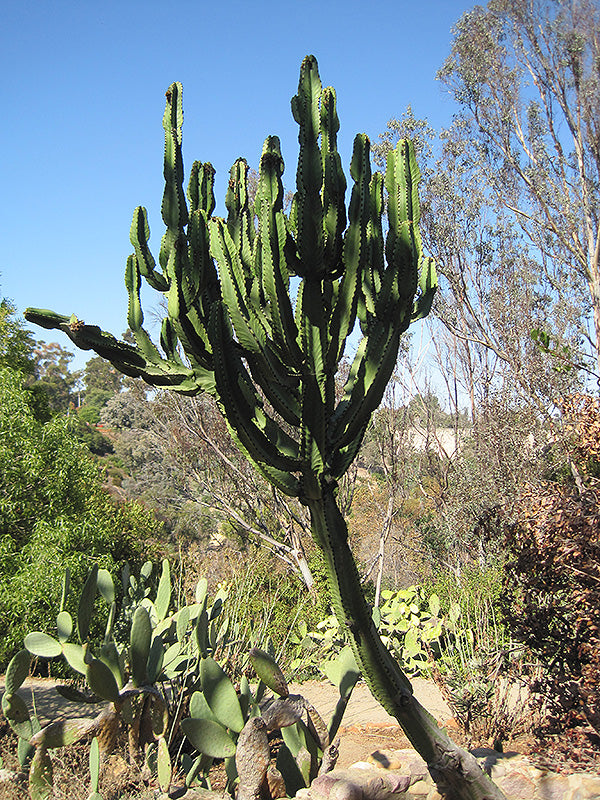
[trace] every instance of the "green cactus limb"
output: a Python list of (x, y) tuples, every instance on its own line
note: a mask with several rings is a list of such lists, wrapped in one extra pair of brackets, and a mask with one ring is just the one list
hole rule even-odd
[(412, 142), (404, 139), (399, 141), (395, 149), (388, 154), (385, 182), (388, 193), (388, 211), (389, 227), (386, 243), (386, 256), (388, 264), (392, 265), (397, 275), (397, 290), (401, 298), (409, 300), (412, 305), (418, 284), (418, 275), (417, 266), (422, 255), (421, 241), (418, 225), (420, 217), (420, 210), (418, 196), (418, 186), (420, 179), (420, 173), (417, 165)]
[(248, 172), (248, 166), (245, 159), (237, 159), (230, 171), (230, 178), (225, 200), (225, 204), (228, 211), (227, 226), (238, 253), (246, 275), (246, 291), (250, 296), (252, 287), (252, 280), (254, 276), (253, 254), (255, 234), (253, 215), (250, 208), (247, 180)]
[(119, 701), (120, 694), (118, 685), (112, 670), (109, 666), (99, 659), (91, 658), (86, 670), (86, 679), (89, 686), (94, 693), (106, 700), (115, 703)]
[(302, 353), (298, 345), (298, 332), (289, 295), (289, 273), (287, 265), (286, 246), (288, 239), (286, 220), (282, 210), (283, 186), (281, 177), (283, 172), (283, 161), (281, 157), (279, 139), (275, 137), (268, 137), (264, 145), (260, 163), (259, 182), (256, 201), (256, 209), (258, 217), (258, 237), (257, 241), (260, 246), (256, 250), (256, 271), (261, 280), (262, 295), (268, 308), (272, 338), (276, 344), (286, 355), (286, 370), (299, 371), (303, 360)]
[(382, 642), (373, 622), (371, 611), (365, 600), (355, 562), (348, 544), (348, 531), (332, 491), (326, 490), (320, 500), (306, 500), (311, 516), (313, 537), (323, 552), (326, 561), (328, 583), (337, 620), (347, 628), (354, 656), (364, 678), (372, 693), (390, 715), (396, 718), (410, 741), (426, 762), (434, 778), (456, 793), (451, 796), (467, 800), (500, 800), (504, 796), (479, 769), (473, 756), (455, 745), (438, 726), (435, 720), (414, 697), (410, 682)]
[(152, 632), (151, 622), (147, 610), (142, 606), (138, 606), (134, 614), (131, 627), (130, 638), (130, 654), (131, 678), (135, 687), (141, 686), (148, 682), (147, 667), (147, 663), (150, 652)]
[(53, 771), (52, 762), (46, 748), (40, 746), (36, 751), (30, 767), (29, 776), (29, 792), (31, 800), (47, 800), (51, 795), (53, 791)]
[[(291, 416), (297, 425), (297, 395), (294, 391), (294, 385), (298, 383), (297, 377), (290, 374), (279, 358), (258, 314), (250, 299), (245, 294), (245, 277), (242, 265), (230, 234), (222, 220), (215, 220), (211, 236), (211, 250), (220, 268), (222, 296), (233, 326), (236, 338), (250, 365), (256, 365), (264, 379), (261, 385), (265, 385), (265, 392), (276, 408), (286, 417)], [(281, 401), (284, 395), (270, 392), (272, 384), (281, 388), (289, 390), (289, 399)]]
[(270, 325), (261, 308), (256, 303), (253, 297), (247, 294), (246, 283), (248, 276), (227, 226), (221, 219), (214, 219), (211, 224), (211, 252), (219, 266), (221, 278), (221, 293), (224, 304), (227, 309), (239, 345), (246, 354), (263, 366), (263, 370), (269, 379), (285, 385), (291, 385), (295, 382), (277, 356), (277, 351), (270, 337)]
[(167, 793), (171, 784), (172, 774), (172, 766), (168, 746), (164, 737), (159, 737), (158, 742), (158, 755), (157, 759), (158, 779), (160, 789), (163, 793)]
[(191, 212), (201, 211), (207, 219), (211, 217), (216, 205), (214, 194), (214, 181), (215, 169), (209, 162), (203, 163), (195, 161), (191, 168), (187, 194), (190, 202), (190, 208)]
[(94, 737), (92, 740), (89, 753), (89, 761), (91, 792), (97, 794), (99, 786), (100, 764), (100, 754), (98, 738)]
[(135, 209), (130, 230), (130, 241), (134, 248), (136, 259), (141, 273), (152, 288), (158, 291), (163, 292), (167, 291), (169, 287), (168, 281), (164, 275), (156, 271), (156, 263), (150, 251), (148, 244), (150, 233), (147, 217), (147, 210), (140, 206)]
[(235, 688), (226, 674), (217, 662), (212, 657), (202, 658), (200, 669), (202, 690), (207, 703), (212, 713), (220, 723), (234, 732), (239, 733), (245, 724)]
[(411, 318), (411, 322), (421, 319), (428, 315), (431, 309), (437, 288), (437, 277), (434, 260), (431, 258), (423, 258), (419, 282), (419, 294), (414, 303)]
[(1, 702), (2, 710), (11, 727), (19, 737), (29, 740), (33, 732), (32, 723), (27, 705), (21, 696), (17, 694), (10, 694), (4, 693)]
[(56, 624), (58, 638), (61, 644), (67, 641), (71, 635), (73, 630), (73, 621), (71, 615), (66, 611), (62, 611), (57, 615)]
[(159, 622), (163, 621), (167, 614), (171, 600), (172, 589), (171, 585), (170, 568), (169, 563), (167, 559), (163, 559), (161, 573), (158, 586), (155, 605)]
[(183, 111), (182, 104), (182, 85), (176, 81), (167, 89), (166, 96), (167, 101), (163, 118), (163, 126), (165, 133), (164, 168), (165, 187), (161, 209), (162, 217), (167, 229), (162, 241), (159, 261), (163, 270), (168, 273), (168, 269), (174, 246), (189, 218), (183, 185), (184, 174), (181, 144), (182, 140)]
[(379, 405), (396, 363), (400, 334), (394, 325), (382, 323), (376, 326), (369, 337), (364, 339), (364, 347), (359, 347), (351, 369), (344, 395), (331, 419), (331, 427), (329, 433), (332, 451), (348, 446), (363, 431), (373, 412)]
[(221, 724), (205, 719), (186, 718), (181, 721), (181, 728), (196, 750), (205, 755), (214, 758), (224, 758), (233, 756), (236, 751), (236, 744)]
[(66, 602), (70, 588), (70, 571), (67, 566), (63, 579), (61, 593), (61, 598), (60, 602), (59, 613), (63, 611), (65, 607)]
[(318, 141), (320, 133), (320, 108), (321, 84), (316, 59), (312, 56), (306, 56), (301, 65), (298, 93), (291, 101), (292, 113), (299, 126), (299, 141), (300, 147), (297, 172), (297, 190), (295, 195), (296, 213), (296, 244), (298, 255), (295, 271), (304, 277), (320, 280), (323, 276), (324, 262), (323, 206), (321, 196), (323, 177), (322, 159)]
[(337, 147), (337, 134), (340, 126), (336, 106), (336, 95), (333, 87), (328, 87), (323, 90), (320, 101), (321, 142), (323, 176), (323, 190), (322, 195), (324, 215), (324, 259), (327, 278), (333, 280), (340, 277), (343, 272), (342, 254), (343, 236), (346, 224), (346, 208), (345, 203), (346, 181)]
[(81, 593), (78, 606), (77, 623), (78, 634), (81, 643), (86, 642), (89, 634), (89, 629), (93, 612), (94, 601), (97, 589), (97, 584), (99, 568), (97, 564), (94, 564), (87, 578)]
[(52, 658), (61, 655), (62, 651), (61, 643), (56, 639), (42, 632), (30, 632), (25, 638), (24, 642), (26, 649), (33, 655), (44, 658)]
[(102, 331), (98, 326), (85, 324), (74, 316), (61, 315), (47, 309), (27, 308), (24, 314), (27, 320), (47, 329), (58, 329), (65, 333), (78, 348), (85, 350), (93, 350), (123, 371), (127, 368), (135, 376), (141, 376), (145, 362), (142, 356), (135, 347), (124, 342), (119, 342), (109, 333)]
[(335, 369), (344, 352), (346, 340), (354, 327), (358, 306), (364, 306), (365, 302), (361, 292), (364, 282), (363, 273), (372, 267), (369, 260), (370, 253), (367, 244), (367, 234), (369, 222), (372, 216), (369, 186), (371, 175), (369, 156), (369, 143), (366, 135), (355, 136), (351, 172), (354, 182), (348, 215), (349, 224), (344, 236), (343, 245), (344, 270), (332, 313), (330, 325), (330, 343), (328, 357), (328, 369)]
[(257, 648), (252, 648), (249, 654), (249, 659), (259, 679), (269, 688), (281, 697), (287, 697), (289, 694), (289, 689), (287, 683), (280, 667), (272, 655)]
[(62, 652), (63, 656), (71, 668), (83, 675), (85, 675), (87, 670), (87, 665), (85, 660), (86, 654), (84, 647), (74, 643), (64, 642), (62, 645)]

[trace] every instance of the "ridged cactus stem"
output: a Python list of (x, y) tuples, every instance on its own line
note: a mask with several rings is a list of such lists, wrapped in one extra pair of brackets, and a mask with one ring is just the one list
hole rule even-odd
[(333, 490), (326, 489), (320, 498), (304, 500), (311, 514), (312, 533), (325, 558), (327, 579), (335, 613), (340, 625), (347, 629), (356, 661), (371, 692), (389, 714), (396, 718), (410, 742), (425, 761), (438, 786), (453, 800), (502, 800), (505, 796), (480, 769), (474, 757), (453, 743), (423, 706), (414, 697), (410, 681), (383, 643), (374, 625), (370, 608), (365, 600), (357, 568), (348, 543), (348, 530), (335, 498)]

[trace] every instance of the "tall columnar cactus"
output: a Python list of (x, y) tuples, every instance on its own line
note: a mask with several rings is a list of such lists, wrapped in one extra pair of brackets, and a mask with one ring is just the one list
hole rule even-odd
[[(291, 109), (299, 128), (299, 155), (294, 198), (289, 216), (283, 211), (283, 164), (278, 137), (268, 137), (263, 147), (255, 203), (250, 204), (247, 161), (240, 159), (232, 166), (226, 200), (227, 220), (214, 216), (213, 166), (194, 162), (185, 199), (182, 151), (182, 86), (174, 82), (166, 92), (163, 218), (166, 226), (157, 265), (148, 246), (149, 230), (145, 208), (135, 209), (130, 235), (134, 253), (128, 258), (125, 281), (129, 295), (128, 323), (136, 344), (122, 342), (95, 326), (47, 311), (28, 308), (26, 318), (45, 327), (62, 329), (78, 347), (94, 350), (127, 375), (143, 377), (148, 383), (186, 394), (209, 392), (216, 400), (238, 445), (263, 476), (282, 492), (298, 498), (310, 511), (313, 537), (324, 553), (335, 612), (350, 633), (356, 659), (373, 693), (398, 720), (435, 775), (454, 787), (454, 796), (466, 799), (502, 797), (466, 754), (457, 750), (413, 697), (410, 683), (379, 638), (362, 592), (343, 517), (336, 502), (336, 485), (355, 457), (372, 414), (378, 406), (397, 359), (400, 335), (416, 320), (429, 313), (436, 287), (434, 263), (423, 255), (419, 233), (418, 170), (411, 142), (403, 139), (389, 155), (385, 176), (371, 172), (367, 135), (356, 135), (350, 169), (353, 183), (348, 211), (345, 204), (347, 186), (336, 144), (338, 125), (335, 90), (322, 87), (315, 58), (309, 55), (302, 63), (298, 90)], [(159, 350), (144, 328), (140, 294), (141, 278), (167, 298), (167, 314), (162, 325)], [(362, 334), (340, 400), (336, 395), (336, 375), (349, 338), (358, 322)], [(384, 193), (387, 197), (388, 231), (383, 235)]]

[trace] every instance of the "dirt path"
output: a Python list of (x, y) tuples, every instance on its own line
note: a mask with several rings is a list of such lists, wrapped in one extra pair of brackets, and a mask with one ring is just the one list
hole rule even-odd
[[(361, 682), (354, 689), (343, 719), (343, 726), (362, 725), (377, 725), (384, 726), (397, 725), (396, 720), (388, 714), (372, 696), (366, 685)], [(312, 703), (326, 721), (331, 717), (337, 701), (336, 690), (329, 682), (310, 681), (303, 684), (293, 684), (289, 687), (291, 692), (301, 694)], [(416, 699), (442, 724), (453, 716), (435, 683), (420, 678), (416, 678), (411, 681)]]
[[(409, 743), (395, 719), (389, 715), (373, 697), (364, 683), (359, 683), (354, 689), (344, 716), (340, 733), (340, 754), (338, 764), (343, 767), (367, 759), (374, 751), (393, 750), (410, 747)], [(294, 684), (289, 687), (291, 692), (301, 694), (312, 703), (327, 723), (337, 703), (336, 689), (328, 682), (311, 681), (300, 685)], [(453, 716), (436, 685), (432, 682), (418, 678), (412, 680), (414, 694), (417, 699), (435, 718), (442, 726)]]

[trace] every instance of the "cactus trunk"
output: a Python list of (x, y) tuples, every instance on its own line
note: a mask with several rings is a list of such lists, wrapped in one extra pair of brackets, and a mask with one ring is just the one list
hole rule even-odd
[(482, 771), (472, 755), (455, 745), (413, 695), (411, 683), (383, 643), (374, 625), (371, 612), (363, 593), (356, 564), (349, 546), (347, 525), (338, 507), (333, 490), (325, 490), (319, 499), (309, 499), (305, 501), (310, 511), (313, 537), (325, 556), (327, 578), (335, 613), (340, 625), (347, 629), (356, 660), (364, 679), (373, 695), (391, 716), (396, 718), (410, 742), (426, 762), (432, 776), (440, 788), (453, 800), (501, 800), (505, 796)]

